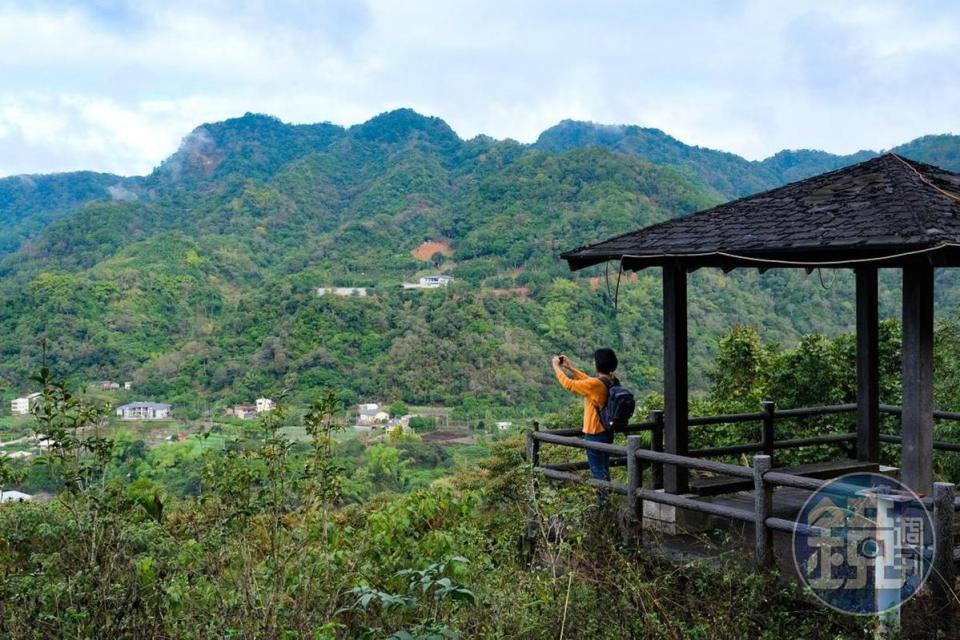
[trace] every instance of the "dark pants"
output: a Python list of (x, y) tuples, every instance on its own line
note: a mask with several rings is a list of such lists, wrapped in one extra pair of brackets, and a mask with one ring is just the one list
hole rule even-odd
[[(609, 454), (605, 452), (595, 451), (587, 448), (586, 452), (588, 464), (593, 478), (608, 481), (610, 480), (609, 463)], [(599, 442), (609, 444), (613, 442), (614, 435), (612, 430), (602, 432), (598, 434), (584, 434), (584, 440), (592, 442)], [(598, 489), (597, 493), (598, 501), (601, 505), (605, 503), (607, 499), (607, 491), (603, 489)]]

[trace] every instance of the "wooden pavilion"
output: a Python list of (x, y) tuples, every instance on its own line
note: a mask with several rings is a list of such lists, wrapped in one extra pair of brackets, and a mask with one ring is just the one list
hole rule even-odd
[[(703, 267), (718, 267), (726, 271), (738, 268), (850, 268), (856, 273), (857, 389), (855, 451), (859, 462), (878, 463), (881, 438), (878, 360), (878, 267), (902, 269), (903, 366), (901, 428), (901, 479), (918, 493), (930, 495), (933, 487), (933, 346), (934, 268), (960, 266), (960, 175), (889, 153), (867, 161), (563, 253), (572, 271), (615, 259), (624, 271), (661, 267), (663, 276), (664, 378), (663, 451), (678, 457), (689, 455), (687, 287), (687, 273)], [(667, 493), (682, 494), (688, 491), (688, 469), (677, 464), (665, 464), (662, 481)]]

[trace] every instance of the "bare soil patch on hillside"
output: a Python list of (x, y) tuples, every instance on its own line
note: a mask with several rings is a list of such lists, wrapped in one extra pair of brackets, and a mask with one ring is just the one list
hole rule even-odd
[(448, 243), (440, 241), (428, 241), (423, 243), (411, 251), (411, 255), (418, 260), (426, 262), (430, 260), (434, 254), (439, 252), (446, 257), (452, 256), (454, 252), (452, 248)]

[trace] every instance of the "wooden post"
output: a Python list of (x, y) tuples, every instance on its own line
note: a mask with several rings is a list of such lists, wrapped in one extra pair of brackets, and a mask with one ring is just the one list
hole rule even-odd
[(950, 632), (956, 621), (957, 606), (953, 590), (955, 578), (954, 557), (954, 533), (953, 528), (955, 487), (952, 483), (936, 482), (933, 487), (933, 513), (935, 544), (929, 583), (936, 607), (942, 612), (936, 617), (941, 621), (940, 631), (947, 632), (947, 637), (953, 637)]
[[(527, 443), (528, 459), (531, 464), (531, 468), (536, 468), (540, 464), (539, 457), (540, 441), (535, 439), (531, 433), (527, 433)], [(532, 424), (532, 432), (539, 432), (539, 423), (535, 421)]]
[(521, 553), (523, 561), (532, 562), (539, 529), (539, 482), (536, 470), (540, 463), (539, 458), (540, 442), (534, 438), (533, 432), (539, 431), (539, 423), (534, 421), (532, 425), (532, 432), (526, 434), (526, 445), (525, 456), (530, 465), (530, 472), (528, 490), (527, 525)]
[(762, 451), (764, 455), (769, 457), (772, 465), (774, 453), (775, 434), (774, 423), (775, 417), (774, 415), (775, 403), (771, 401), (762, 401), (761, 405), (761, 409), (763, 416), (761, 423), (761, 439)]
[(903, 400), (901, 428), (902, 442), (902, 478), (904, 483), (917, 493), (929, 495), (932, 489), (933, 433), (933, 343), (934, 271), (930, 265), (903, 267), (903, 297), (902, 304), (903, 326), (903, 367), (902, 394)]
[(876, 267), (860, 267), (855, 269), (856, 279), (856, 329), (857, 351), (857, 425), (856, 460), (868, 462), (879, 462), (879, 431), (879, 335), (878, 312), (878, 283)]
[(763, 475), (772, 468), (772, 459), (766, 455), (758, 455), (753, 458), (754, 497), (755, 507), (755, 560), (757, 568), (763, 570), (771, 568), (773, 564), (773, 544), (772, 531), (766, 525), (766, 520), (770, 517), (772, 509), (772, 486), (764, 481)]
[(637, 458), (636, 453), (642, 446), (641, 437), (637, 435), (628, 435), (626, 447), (628, 484), (627, 504), (628, 516), (626, 526), (628, 538), (628, 544), (638, 546), (642, 539), (642, 501), (638, 492), (642, 487), (642, 462)]
[[(664, 432), (664, 419), (662, 410), (652, 410), (649, 415), (649, 420), (654, 424), (651, 433), (651, 450), (655, 452), (663, 452), (664, 448), (663, 438)], [(651, 487), (656, 490), (663, 489), (663, 463), (653, 463), (651, 473), (652, 478), (651, 483)]]
[[(664, 448), (667, 453), (683, 456), (688, 454), (688, 379), (687, 308), (687, 274), (683, 268), (675, 266), (663, 266), (664, 395)], [(668, 464), (664, 471), (664, 486), (667, 492), (677, 494), (688, 493), (688, 469)]]

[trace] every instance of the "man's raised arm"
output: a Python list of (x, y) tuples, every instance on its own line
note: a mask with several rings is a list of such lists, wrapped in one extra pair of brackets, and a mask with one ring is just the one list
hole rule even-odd
[(567, 366), (574, 377), (569, 377), (563, 369), (561, 362), (569, 362), (565, 356), (554, 356), (552, 360), (552, 365), (558, 380), (563, 388), (573, 393), (583, 396), (587, 396), (591, 387), (590, 377), (568, 364)]

